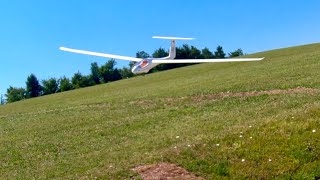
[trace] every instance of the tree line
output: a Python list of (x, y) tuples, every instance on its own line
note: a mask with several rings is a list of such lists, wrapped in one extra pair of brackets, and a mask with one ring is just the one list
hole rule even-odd
[[(35, 74), (31, 74), (27, 77), (26, 84), (26, 88), (20, 87), (14, 87), (10, 86), (7, 90), (5, 96), (1, 95), (0, 100), (1, 104), (9, 103), (25, 99), (52, 94), (71, 90), (115, 81), (136, 76), (131, 72), (131, 68), (136, 62), (130, 62), (129, 64), (130, 68), (126, 67), (120, 68), (121, 69), (115, 67), (116, 63), (114, 59), (110, 59), (103, 65), (99, 66), (96, 62), (92, 63), (90, 68), (91, 72), (89, 75), (84, 75), (79, 72), (74, 73), (71, 79), (64, 76), (60, 78), (50, 78), (45, 80), (39, 81)], [(244, 55), (242, 49), (238, 49), (232, 52), (228, 53), (228, 57), (224, 52), (222, 46), (218, 46), (214, 52), (207, 48), (200, 50), (198, 48), (185, 44), (180, 47), (176, 47), (176, 59), (210, 59), (231, 57), (235, 57)], [(150, 55), (144, 51), (139, 51), (135, 54), (137, 58), (146, 58), (150, 57), (157, 58), (168, 56), (169, 52), (162, 48), (159, 48)], [(149, 72), (150, 73), (186, 66), (192, 64), (160, 64)]]

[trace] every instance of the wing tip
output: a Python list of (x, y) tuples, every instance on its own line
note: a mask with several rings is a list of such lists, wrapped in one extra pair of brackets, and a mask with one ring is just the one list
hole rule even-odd
[(66, 48), (62, 46), (58, 48), (60, 49), (58, 50), (66, 50)]

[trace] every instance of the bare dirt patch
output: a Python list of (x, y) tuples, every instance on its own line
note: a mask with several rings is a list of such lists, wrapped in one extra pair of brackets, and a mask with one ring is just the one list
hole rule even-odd
[(155, 104), (153, 101), (140, 99), (140, 100), (133, 101), (129, 102), (129, 104), (133, 104), (143, 108), (148, 108), (154, 106)]
[(257, 96), (266, 94), (270, 95), (279, 94), (291, 94), (304, 92), (305, 93), (311, 93), (320, 92), (320, 89), (309, 88), (301, 87), (297, 87), (299, 88), (287, 89), (283, 90), (279, 89), (263, 91), (255, 91), (247, 92), (229, 93), (230, 92), (224, 93), (218, 93), (224, 97), (228, 97), (229, 96), (234, 97), (251, 96)]
[(178, 166), (174, 164), (165, 163), (161, 163), (159, 164), (138, 166), (132, 170), (136, 172), (145, 180), (163, 180), (168, 179), (197, 180), (203, 180), (204, 178), (199, 177), (189, 172), (183, 168)]

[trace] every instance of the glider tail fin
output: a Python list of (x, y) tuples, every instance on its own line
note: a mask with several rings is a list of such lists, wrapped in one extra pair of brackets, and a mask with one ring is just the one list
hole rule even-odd
[(176, 50), (175, 41), (178, 40), (192, 40), (196, 38), (190, 38), (176, 37), (172, 37), (156, 36), (151, 37), (153, 38), (162, 39), (166, 39), (171, 40), (171, 44), (169, 52), (169, 56), (168, 56), (163, 59), (174, 59), (176, 56)]
[(169, 57), (168, 55), (167, 59), (174, 59), (176, 56), (176, 51), (175, 40), (171, 40), (171, 44), (169, 52)]

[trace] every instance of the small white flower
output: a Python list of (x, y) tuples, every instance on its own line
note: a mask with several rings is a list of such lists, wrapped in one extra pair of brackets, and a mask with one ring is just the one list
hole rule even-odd
[(188, 143), (188, 147), (191, 147), (190, 143), (189, 145)]
[(240, 161), (245, 162), (245, 159), (243, 159)]
[(251, 126), (250, 124), (249, 128), (253, 127)]
[(311, 131), (314, 133), (317, 131), (315, 129)]
[(294, 119), (294, 117), (291, 118)]
[(269, 163), (270, 162), (273, 160), (269, 159)]
[(180, 136), (176, 136), (177, 140), (179, 137)]
[(220, 146), (220, 144), (216, 144), (216, 146)]
[(240, 135), (239, 137), (242, 138), (244, 136)]
[(252, 139), (252, 137), (249, 138)]
[(175, 149), (178, 147), (174, 146), (174, 150)]

